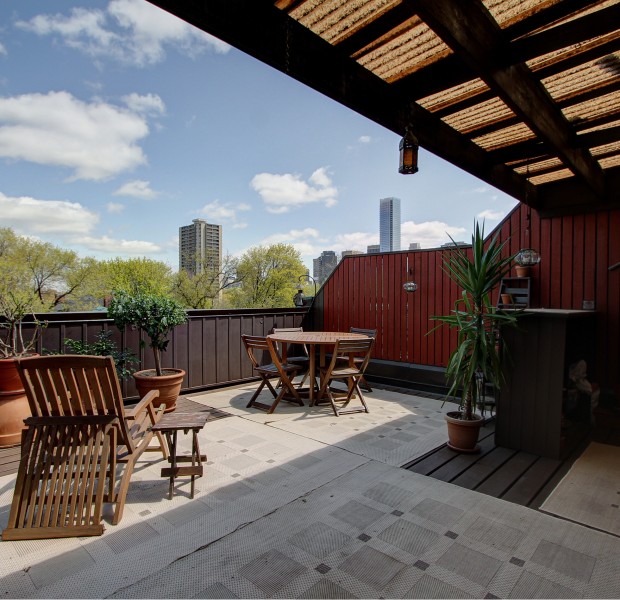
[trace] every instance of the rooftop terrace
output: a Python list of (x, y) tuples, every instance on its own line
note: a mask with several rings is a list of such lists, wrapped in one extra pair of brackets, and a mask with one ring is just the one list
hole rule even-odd
[[(334, 598), (341, 597), (620, 597), (620, 541), (618, 537), (400, 468), (404, 463), (441, 445), (446, 440), (442, 413), (449, 409), (436, 399), (379, 388), (366, 396), (371, 412), (336, 418), (328, 407), (313, 408), (281, 405), (272, 416), (245, 407), (256, 383), (186, 396), (178, 410), (217, 410), (200, 433), (201, 450), (209, 456), (204, 476), (197, 480), (195, 499), (189, 499), (189, 481), (179, 478), (172, 501), (167, 499), (168, 481), (159, 475), (163, 462), (146, 453), (131, 482), (123, 520), (114, 528), (106, 515), (106, 532), (100, 537), (0, 543), (0, 590), (5, 597), (233, 598), (238, 597)], [(0, 525), (6, 526), (15, 476), (0, 476)], [(180, 435), (180, 442), (189, 453), (189, 436)]]

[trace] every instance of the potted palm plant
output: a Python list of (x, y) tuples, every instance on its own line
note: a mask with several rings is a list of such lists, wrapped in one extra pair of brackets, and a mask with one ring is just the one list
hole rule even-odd
[(448, 258), (444, 259), (443, 270), (462, 290), (461, 296), (457, 299), (451, 314), (431, 318), (442, 323), (432, 330), (445, 325), (457, 330), (457, 346), (450, 356), (446, 371), (447, 378), (451, 385), (448, 394), (448, 398), (460, 395), (459, 410), (447, 413), (449, 447), (462, 452), (475, 452), (479, 450), (477, 443), (480, 427), (483, 422), (482, 416), (475, 413), (475, 408), (483, 404), (485, 383), (489, 382), (498, 386), (502, 377), (501, 364), (502, 348), (498, 342), (500, 327), (516, 325), (516, 312), (498, 311), (491, 303), (490, 295), (510, 269), (513, 256), (501, 257), (506, 242), (500, 243), (497, 234), (485, 245), (484, 227), (476, 223), (472, 239), (471, 257), (466, 249), (461, 248), (455, 242)]
[(166, 351), (169, 342), (168, 337), (175, 327), (188, 321), (186, 311), (176, 300), (165, 296), (145, 293), (129, 294), (125, 292), (115, 292), (108, 308), (108, 315), (121, 331), (127, 326), (135, 327), (148, 336), (149, 344), (153, 351), (155, 368), (132, 373), (141, 397), (153, 388), (160, 391), (159, 400), (166, 405), (165, 412), (172, 412), (176, 407), (176, 403), (186, 371), (176, 368), (161, 368), (161, 353)]
[[(41, 306), (34, 294), (15, 286), (9, 278), (2, 277), (2, 283), (0, 291), (0, 448), (21, 444), (21, 433), (24, 428), (24, 419), (31, 416), (26, 395), (16, 367), (16, 362), (20, 357), (35, 355), (37, 343), (45, 324), (34, 317), (33, 312)], [(32, 320), (25, 324), (25, 318), (32, 314)]]

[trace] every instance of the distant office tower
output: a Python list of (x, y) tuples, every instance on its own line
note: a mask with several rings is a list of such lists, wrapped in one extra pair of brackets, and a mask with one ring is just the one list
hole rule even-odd
[(416, 250), (421, 249), (421, 247), (420, 243), (416, 242), (413, 242), (409, 244), (409, 250)]
[(333, 251), (323, 251), (319, 257), (313, 260), (313, 278), (320, 284), (324, 283), (324, 282), (335, 268), (337, 266), (338, 260), (336, 253)]
[(380, 251), (380, 245), (378, 244), (374, 245), (368, 245), (367, 248), (367, 252), (368, 254), (375, 253), (379, 253)]
[(201, 273), (205, 267), (211, 265), (219, 268), (222, 257), (222, 229), (221, 225), (210, 224), (202, 219), (194, 219), (191, 225), (179, 227), (179, 269), (184, 270), (191, 274)]
[(392, 197), (386, 198), (380, 200), (380, 252), (396, 251), (400, 250), (401, 236), (401, 224), (400, 219), (401, 215), (400, 206), (400, 199)]

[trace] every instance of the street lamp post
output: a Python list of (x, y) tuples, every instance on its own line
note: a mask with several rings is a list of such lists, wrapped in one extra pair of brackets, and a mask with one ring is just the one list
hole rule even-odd
[(308, 274), (303, 274), (298, 277), (298, 281), (302, 282), (300, 281), (303, 279), (307, 279), (312, 281), (314, 285), (314, 294), (313, 298), (317, 297), (316, 296), (317, 290), (317, 283), (315, 279), (311, 276)]

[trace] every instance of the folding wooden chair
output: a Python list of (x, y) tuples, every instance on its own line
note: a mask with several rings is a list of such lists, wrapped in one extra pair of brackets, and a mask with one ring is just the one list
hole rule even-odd
[[(275, 343), (265, 337), (245, 335), (241, 337), (254, 370), (261, 376), (260, 385), (248, 403), (247, 408), (253, 407), (266, 411), (270, 414), (273, 412), (282, 399), (304, 406), (303, 401), (291, 381), (300, 369), (299, 365), (287, 364), (282, 364)], [(257, 398), (265, 385), (269, 388), (274, 398), (273, 404), (258, 402)], [(281, 385), (279, 394), (269, 380), (276, 378)], [(268, 352), (271, 362), (267, 364), (261, 364), (265, 352)]]
[[(350, 327), (350, 333), (355, 333), (365, 335), (371, 338), (375, 339), (377, 334), (377, 329), (366, 329), (362, 328)], [(364, 391), (371, 392), (373, 391), (372, 388), (364, 376), (360, 380), (360, 386)], [(363, 357), (357, 356), (359, 357), (354, 357), (354, 361), (360, 366), (363, 361)], [(348, 359), (344, 359), (345, 362), (348, 362)]]
[[(300, 343), (301, 351), (299, 354), (294, 354), (290, 355), (287, 351), (286, 360), (286, 364), (299, 365), (299, 370), (303, 372), (303, 376), (298, 385), (298, 389), (302, 387), (309, 375), (309, 366), (310, 358), (306, 346)], [(293, 332), (303, 332), (303, 327), (293, 327), (289, 328), (274, 328), (272, 333)], [(281, 350), (276, 344), (279, 356), (282, 355)]]
[[(17, 361), (18, 370), (27, 395), (31, 411), (37, 425), (44, 424), (54, 427), (60, 418), (71, 424), (95, 433), (81, 435), (67, 430), (64, 437), (48, 435), (49, 450), (36, 452), (32, 445), (44, 434), (30, 433), (25, 439), (22, 457), (27, 454), (32, 458), (21, 462), (17, 480), (27, 477), (26, 470), (34, 470), (39, 473), (50, 467), (50, 459), (55, 470), (58, 461), (67, 461), (67, 471), (76, 483), (79, 478), (87, 478), (89, 486), (99, 486), (107, 471), (107, 494), (100, 499), (116, 504), (112, 524), (116, 525), (121, 519), (129, 484), (136, 462), (145, 451), (161, 451), (164, 458), (168, 458), (167, 446), (161, 433), (156, 431), (160, 446), (148, 447), (154, 435), (150, 428), (163, 417), (164, 405), (158, 406), (156, 390), (148, 393), (132, 408), (125, 408), (114, 364), (112, 357), (61, 355), (57, 356), (25, 358)], [(109, 452), (108, 468), (103, 471), (104, 457), (102, 453), (98, 469), (77, 469), (74, 458), (85, 451), (84, 446), (91, 443), (90, 438), (99, 434), (96, 424), (108, 438)], [(63, 498), (63, 507), (84, 501), (73, 497), (77, 484), (71, 487), (69, 493), (49, 486), (44, 476), (39, 482), (38, 495), (60, 494)], [(15, 493), (13, 503), (25, 502)], [(73, 442), (67, 447), (66, 436), (73, 436)], [(11, 526), (18, 527), (24, 525), (16, 520)], [(44, 468), (39, 464), (42, 460), (47, 461)]]
[[(329, 400), (335, 415), (357, 412), (369, 412), (363, 395), (359, 385), (370, 358), (375, 339), (369, 337), (364, 339), (341, 339), (336, 343), (329, 366), (321, 369), (321, 378), (322, 384), (315, 405), (325, 394)], [(330, 385), (333, 380), (347, 380), (348, 388), (346, 395), (343, 399), (338, 398), (338, 402), (343, 402), (343, 407), (339, 408), (335, 404), (336, 399)], [(347, 407), (356, 392), (363, 406), (352, 408)]]

